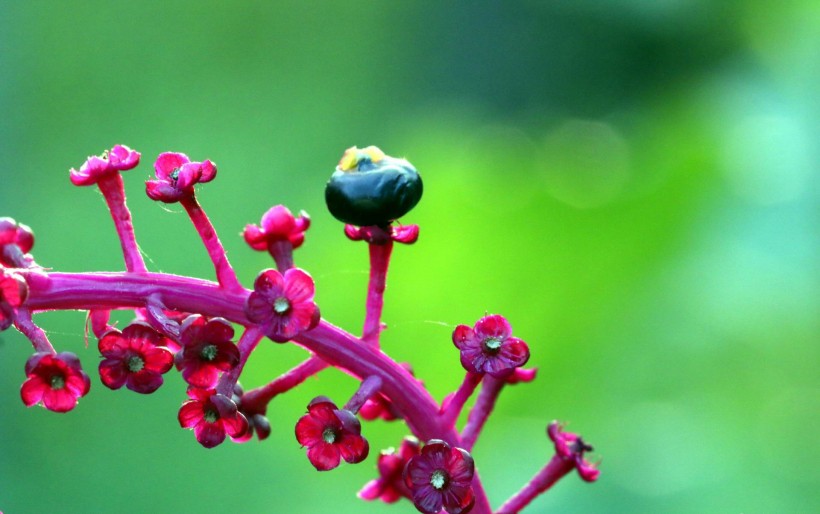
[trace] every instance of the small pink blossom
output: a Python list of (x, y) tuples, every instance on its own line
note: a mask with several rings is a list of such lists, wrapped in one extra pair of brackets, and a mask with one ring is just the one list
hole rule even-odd
[(600, 473), (595, 464), (591, 463), (584, 459), (584, 453), (593, 451), (593, 447), (583, 441), (581, 437), (575, 433), (563, 432), (563, 425), (555, 420), (547, 427), (547, 433), (549, 437), (555, 444), (556, 456), (562, 459), (566, 462), (572, 462), (579, 475), (584, 481), (593, 482), (599, 477)]
[(205, 183), (214, 179), (217, 171), (215, 164), (209, 160), (201, 162), (191, 162), (187, 155), (182, 153), (168, 152), (159, 155), (154, 165), (157, 179), (146, 181), (146, 193), (151, 199), (168, 203), (175, 203), (185, 196), (190, 196), (194, 194), (194, 186), (198, 183)]
[(394, 503), (402, 497), (411, 498), (411, 494), (403, 478), (403, 472), (406, 465), (411, 459), (419, 454), (420, 445), (418, 440), (414, 437), (406, 437), (402, 442), (398, 450), (392, 448), (382, 451), (378, 458), (377, 467), (380, 477), (369, 482), (359, 491), (358, 496), (363, 499), (370, 501), (380, 499), (386, 503)]
[(28, 286), (25, 280), (17, 274), (0, 267), (0, 331), (8, 329), (13, 322), (14, 310), (22, 305), (26, 299), (28, 294)]
[(180, 339), (181, 349), (175, 354), (175, 365), (182, 373), (183, 379), (191, 385), (200, 388), (208, 388), (215, 387), (219, 377), (219, 373), (229, 371), (239, 363), (240, 357), (238, 348), (232, 341), (234, 330), (230, 323), (220, 317), (209, 320), (200, 315), (192, 315), (185, 320), (180, 329)]
[(25, 370), (27, 377), (21, 388), (21, 397), (25, 405), (29, 407), (41, 402), (49, 410), (62, 413), (72, 410), (76, 405), (79, 398), (86, 395), (90, 388), (90, 380), (87, 374), (82, 370), (80, 362), (75, 354), (68, 352), (56, 354), (45, 352), (38, 352), (31, 356), (26, 363)]
[(138, 165), (140, 158), (140, 153), (135, 151), (124, 145), (115, 145), (111, 150), (103, 152), (102, 156), (90, 156), (81, 167), (79, 170), (72, 168), (70, 171), (70, 179), (73, 184), (77, 186), (87, 186), (95, 184), (102, 179), (120, 171), (132, 169)]
[(121, 331), (113, 329), (103, 334), (98, 343), (98, 348), (104, 359), (99, 366), (101, 381), (111, 389), (119, 389), (124, 385), (130, 390), (143, 394), (151, 394), (163, 384), (163, 375), (173, 367), (173, 354), (164, 345), (167, 339), (144, 322), (134, 322)]
[(465, 325), (458, 325), (452, 336), (455, 346), (461, 350), (460, 356), (463, 367), (468, 371), (476, 373), (485, 373), (497, 378), (504, 378), (511, 374), (516, 368), (525, 364), (530, 356), (527, 344), (518, 338), (511, 337), (512, 329), (508, 322), (502, 315), (489, 315), (480, 319), (473, 328)]
[(472, 509), (475, 499), (471, 485), (474, 473), (474, 461), (468, 452), (460, 448), (453, 448), (445, 441), (433, 439), (427, 442), (419, 455), (412, 458), (407, 464), (404, 470), (405, 485), (411, 490), (413, 503), (419, 511), (428, 514), (437, 514), (443, 509), (450, 514), (465, 514)]
[(369, 450), (369, 445), (367, 441), (361, 434), (361, 427), (359, 421), (353, 413), (344, 409), (338, 409), (334, 403), (327, 398), (320, 396), (311, 401), (308, 407), (308, 413), (300, 418), (295, 427), (296, 438), (301, 445), (308, 448), (307, 455), (310, 462), (318, 471), (325, 471), (333, 469), (339, 465), (342, 458), (349, 463), (357, 463), (362, 461), (367, 457)]
[(254, 281), (254, 292), (250, 294), (245, 305), (245, 312), (249, 320), (260, 325), (268, 337), (277, 342), (285, 342), (316, 326), (320, 319), (320, 312), (313, 300), (315, 292), (313, 280), (308, 273), (300, 269), (294, 268), (287, 270), (284, 275), (273, 269), (263, 270)]
[(248, 433), (248, 421), (238, 410), (236, 404), (230, 399), (212, 389), (202, 389), (189, 387), (188, 392), (190, 400), (184, 402), (178, 414), (178, 420), (182, 428), (193, 429), (198, 442), (206, 448), (212, 448), (222, 443), (227, 435), (233, 439), (241, 439)]
[(277, 205), (268, 210), (262, 217), (260, 225), (248, 224), (243, 233), (244, 239), (251, 248), (260, 251), (267, 250), (270, 244), (280, 241), (289, 241), (294, 249), (302, 245), (304, 241), (304, 232), (310, 227), (310, 217), (302, 210), (297, 218), (284, 205)]

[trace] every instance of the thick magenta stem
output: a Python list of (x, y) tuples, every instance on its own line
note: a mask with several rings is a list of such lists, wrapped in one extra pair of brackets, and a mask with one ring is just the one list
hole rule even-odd
[(478, 373), (467, 372), (463, 381), (460, 387), (453, 395), (450, 400), (442, 410), (442, 415), (446, 424), (450, 426), (454, 426), (466, 402), (473, 393), (478, 384), (481, 382), (483, 375)]
[(266, 385), (250, 391), (244, 394), (242, 400), (243, 408), (249, 412), (264, 414), (270, 401), (279, 394), (286, 392), (302, 383), (308, 378), (327, 368), (329, 365), (316, 356), (312, 356), (282, 375), (281, 375)]
[(217, 386), (217, 392), (230, 398), (240, 375), (248, 358), (265, 334), (257, 327), (250, 327), (245, 330), (238, 343), (238, 348), (240, 355), (240, 362), (230, 371), (223, 374)]
[(504, 380), (496, 379), (490, 376), (485, 376), (482, 382), (482, 388), (477, 399), (475, 404), (469, 414), (467, 422), (461, 434), (462, 446), (466, 451), (471, 451), (485, 423), (492, 411), (499, 394), (505, 384)]
[(30, 340), (36, 352), (46, 352), (54, 354), (55, 350), (49, 341), (44, 331), (34, 323), (32, 318), (31, 313), (28, 309), (18, 308), (14, 320), (14, 326)]
[(497, 510), (496, 514), (516, 514), (530, 503), (539, 495), (545, 492), (560, 479), (572, 470), (576, 464), (570, 459), (566, 459), (556, 454), (546, 466), (535, 475), (519, 492), (514, 495)]
[(147, 269), (137, 244), (130, 212), (126, 205), (126, 200), (123, 181), (120, 173), (113, 173), (99, 180), (97, 184), (105, 199), (114, 222), (117, 233), (120, 240), (127, 272), (146, 272)]
[(366, 304), (366, 314), (361, 339), (366, 343), (378, 348), (380, 333), (382, 329), (381, 318), (384, 301), (383, 297), (386, 286), (386, 280), (390, 258), (394, 242), (389, 238), (384, 244), (377, 244), (369, 243), (370, 271)]
[(192, 194), (181, 197), (180, 202), (185, 209), (199, 234), (214, 266), (218, 282), (223, 287), (231, 291), (238, 291), (243, 289), (238, 280), (234, 270), (230, 264), (223, 246), (217, 235), (215, 230), (209, 219), (196, 200), (195, 196)]

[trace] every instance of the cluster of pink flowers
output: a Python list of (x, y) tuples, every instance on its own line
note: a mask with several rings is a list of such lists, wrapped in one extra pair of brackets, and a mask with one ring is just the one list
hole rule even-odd
[[(311, 219), (303, 211), (297, 216), (281, 204), (266, 210), (259, 225), (247, 224), (243, 236), (251, 249), (269, 252), (277, 267), (260, 271), (250, 290), (240, 284), (215, 230), (196, 197), (195, 186), (215, 180), (218, 168), (211, 160), (195, 162), (182, 153), (162, 152), (154, 162), (155, 178), (146, 181), (146, 194), (155, 201), (182, 204), (214, 265), (216, 282), (149, 271), (139, 251), (120, 173), (138, 167), (141, 154), (121, 144), (69, 171), (70, 182), (78, 186), (97, 185), (105, 198), (123, 248), (124, 273), (54, 273), (36, 263), (31, 253), (35, 238), (30, 228), (9, 218), (0, 218), (0, 331), (13, 326), (31, 340), (35, 353), (26, 363), (20, 398), (27, 407), (39, 404), (53, 412), (70, 412), (91, 389), (92, 381), (73, 352), (57, 352), (45, 332), (33, 320), (37, 312), (58, 309), (87, 309), (91, 329), (98, 342), (100, 382), (108, 388), (151, 394), (164, 384), (164, 375), (176, 369), (189, 387), (177, 415), (180, 427), (192, 430), (199, 444), (209, 449), (230, 439), (236, 442), (267, 438), (272, 431), (266, 414), (269, 403), (327, 367), (335, 367), (362, 380), (358, 389), (344, 405), (324, 396), (315, 397), (295, 424), (295, 438), (316, 471), (331, 471), (344, 462), (355, 465), (369, 458), (370, 447), (360, 420), (404, 421), (411, 432), (397, 449), (380, 451), (377, 461), (378, 476), (359, 492), (361, 499), (392, 503), (405, 498), (426, 514), (492, 514), (471, 452), (504, 386), (532, 382), (536, 370), (524, 368), (530, 357), (529, 345), (515, 335), (506, 317), (489, 313), (470, 325), (456, 325), (451, 336), (465, 377), (459, 388), (437, 403), (406, 363), (395, 362), (380, 349), (383, 304), (388, 267), (394, 243), (413, 244), (419, 239), (419, 227), (396, 221), (416, 205), (422, 194), (421, 177), (408, 161), (387, 156), (376, 147), (348, 149), (330, 179), (326, 196), (332, 215), (345, 222), (344, 233), (350, 240), (367, 242), (370, 270), (361, 335), (356, 336), (324, 321), (315, 302), (316, 286), (310, 274), (294, 265), (293, 251), (303, 245)], [(574, 468), (584, 481), (596, 481), (600, 471), (584, 457), (592, 449), (581, 437), (552, 422), (547, 429), (556, 451), (544, 468), (495, 512), (516, 514)], [(264, 337), (278, 343), (293, 342), (309, 351), (306, 361), (248, 392), (238, 383), (246, 361)], [(135, 320), (121, 329), (109, 323), (109, 309), (133, 309)], [(462, 428), (455, 427), (466, 404), (480, 386), (480, 391)], [(357, 227), (347, 222), (373, 223)]]

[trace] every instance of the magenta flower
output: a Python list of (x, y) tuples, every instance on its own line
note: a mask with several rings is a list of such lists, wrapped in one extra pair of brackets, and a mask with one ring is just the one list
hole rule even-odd
[(313, 280), (308, 273), (300, 269), (293, 268), (287, 270), (284, 275), (273, 269), (263, 270), (254, 281), (254, 292), (250, 294), (245, 305), (245, 312), (249, 320), (260, 325), (268, 337), (277, 342), (285, 342), (295, 337), (302, 332), (314, 328), (320, 320), (320, 312), (313, 300), (315, 292)]
[(119, 389), (124, 385), (130, 390), (143, 394), (150, 394), (157, 390), (163, 383), (162, 375), (172, 368), (174, 359), (172, 353), (164, 346), (168, 340), (144, 322), (134, 322), (121, 331), (114, 329), (105, 332), (99, 340), (98, 348), (104, 359), (98, 367), (102, 383), (111, 389)]
[(25, 370), (27, 377), (21, 388), (21, 397), (25, 405), (29, 407), (41, 402), (49, 410), (62, 413), (72, 410), (76, 405), (79, 398), (86, 395), (90, 388), (90, 380), (87, 374), (82, 370), (80, 362), (75, 354), (68, 352), (56, 354), (45, 352), (38, 352), (31, 356), (26, 363)]
[(593, 451), (593, 447), (583, 441), (579, 435), (568, 432), (563, 432), (563, 425), (555, 420), (548, 426), (547, 431), (548, 436), (555, 443), (556, 456), (562, 459), (577, 469), (579, 476), (585, 481), (592, 482), (598, 479), (600, 473), (595, 464), (591, 463), (584, 459), (584, 453)]
[(25, 280), (18, 275), (0, 267), (0, 331), (6, 330), (13, 323), (14, 309), (20, 307), (26, 299), (28, 294), (28, 286)]
[(246, 435), (249, 427), (246, 418), (239, 412), (235, 403), (225, 396), (217, 393), (212, 389), (200, 389), (189, 386), (188, 393), (190, 399), (184, 402), (178, 414), (179, 423), (182, 428), (193, 429), (197, 440), (201, 445), (207, 448), (212, 448), (222, 443), (225, 439), (226, 435), (232, 438), (241, 439)]
[(360, 434), (361, 428), (359, 421), (353, 413), (347, 410), (337, 408), (335, 404), (327, 398), (320, 396), (312, 400), (308, 406), (308, 413), (300, 418), (296, 425), (295, 430), (297, 441), (304, 447), (308, 447), (307, 456), (312, 465), (319, 471), (326, 471), (336, 468), (340, 463), (341, 458), (350, 463), (357, 463), (362, 461), (367, 457), (369, 450), (369, 445), (366, 439)]
[(404, 439), (398, 451), (392, 448), (381, 452), (378, 459), (377, 466), (380, 477), (369, 482), (359, 491), (358, 496), (365, 500), (371, 501), (378, 498), (387, 503), (394, 503), (402, 497), (411, 498), (411, 493), (403, 479), (403, 472), (406, 465), (411, 459), (419, 454), (420, 443), (415, 437), (408, 436)]
[(185, 320), (180, 329), (180, 337), (181, 349), (175, 354), (175, 365), (182, 373), (182, 378), (192, 386), (205, 389), (215, 387), (219, 377), (219, 373), (231, 370), (239, 363), (240, 357), (239, 350), (231, 340), (234, 335), (233, 327), (225, 320), (221, 318), (215, 318), (208, 320), (200, 315), (192, 315)]
[(73, 184), (77, 186), (87, 186), (95, 184), (102, 179), (120, 171), (132, 169), (138, 165), (140, 158), (140, 153), (135, 151), (124, 145), (115, 145), (110, 151), (106, 151), (100, 156), (90, 156), (81, 167), (79, 170), (72, 168), (70, 171), (70, 179)]
[(253, 249), (261, 251), (267, 250), (270, 244), (280, 241), (289, 241), (294, 249), (302, 245), (304, 241), (304, 232), (310, 227), (310, 219), (306, 212), (301, 211), (299, 217), (294, 217), (290, 210), (282, 205), (277, 205), (268, 210), (262, 217), (260, 225), (248, 224), (243, 233), (244, 239)]
[(404, 471), (405, 484), (411, 490), (413, 503), (419, 511), (428, 514), (437, 514), (443, 509), (450, 514), (465, 514), (471, 510), (475, 500), (471, 485), (474, 473), (474, 461), (468, 452), (460, 448), (451, 448), (449, 444), (441, 440), (429, 440), (418, 456), (413, 457), (407, 464)]
[(167, 152), (159, 155), (154, 165), (157, 179), (146, 181), (146, 193), (151, 199), (168, 203), (178, 202), (182, 197), (193, 195), (195, 184), (209, 182), (215, 178), (217, 170), (215, 164), (209, 160), (201, 162), (191, 162), (186, 154), (172, 152)]
[(23, 224), (19, 224), (13, 219), (9, 217), (0, 217), (0, 267), (15, 267), (14, 263), (9, 261), (4, 255), (4, 246), (14, 244), (20, 249), (21, 253), (26, 254), (32, 249), (34, 242), (34, 236), (32, 230), (27, 226)]
[(504, 378), (513, 372), (516, 368), (525, 364), (529, 358), (529, 349), (525, 342), (517, 338), (511, 337), (512, 329), (508, 322), (502, 315), (488, 315), (477, 321), (474, 328), (464, 325), (457, 325), (452, 337), (455, 346), (460, 349), (461, 362), (465, 370), (476, 373), (486, 373), (496, 378)]

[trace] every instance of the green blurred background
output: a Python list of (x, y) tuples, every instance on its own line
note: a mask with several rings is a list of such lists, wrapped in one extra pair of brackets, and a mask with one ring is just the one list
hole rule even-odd
[[(119, 142), (143, 152), (142, 165), (124, 174), (138, 237), (152, 270), (212, 278), (210, 263), (181, 207), (153, 204), (142, 191), (157, 153), (170, 150), (217, 162), (220, 176), (198, 193), (245, 285), (271, 263), (246, 247), (238, 233), (276, 202), (311, 213), (314, 224), (296, 261), (317, 280), (317, 299), (326, 318), (356, 333), (360, 328), (367, 275), (366, 246), (345, 240), (341, 226), (323, 208), (323, 185), (346, 146), (374, 144), (411, 160), (425, 177), (425, 199), (404, 221), (423, 227), (418, 245), (397, 248), (386, 297), (384, 349), (398, 360), (408, 360), (438, 399), (459, 385), (461, 374), (450, 331), (491, 311), (507, 315), (517, 335), (529, 342), (539, 379), (505, 391), (474, 453), (493, 505), (497, 507), (547, 461), (552, 451), (543, 431), (549, 420), (562, 419), (592, 442), (602, 460), (600, 482), (589, 486), (572, 475), (526, 512), (601, 513), (807, 513), (820, 511), (818, 340), (818, 143), (820, 111), (820, 4), (812, 0), (783, 2), (706, 0), (378, 2), (243, 2), (166, 0), (146, 2), (0, 1), (0, 212), (32, 226), (37, 236), (34, 254), (41, 264), (62, 271), (121, 270), (119, 246), (99, 192), (69, 185), (67, 169)], [(30, 345), (13, 330), (0, 335), (0, 507), (6, 514), (115, 512), (404, 513), (417, 512), (408, 502), (391, 507), (356, 500), (355, 491), (373, 476), (376, 451), (400, 442), (403, 426), (378, 422), (364, 426), (374, 452), (364, 464), (315, 473), (293, 437), (293, 426), (312, 396), (326, 394), (343, 403), (356, 386), (350, 378), (331, 370), (271, 404), (271, 440), (204, 450), (175, 420), (185, 389), (177, 375), (149, 398), (104, 388), (94, 372), (99, 359), (94, 345), (83, 347), (83, 312), (38, 315), (58, 349), (76, 351), (93, 378), (92, 392), (66, 416), (23, 406), (18, 394)], [(302, 349), (268, 343), (255, 352), (242, 379), (246, 387), (258, 386), (302, 359)]]

